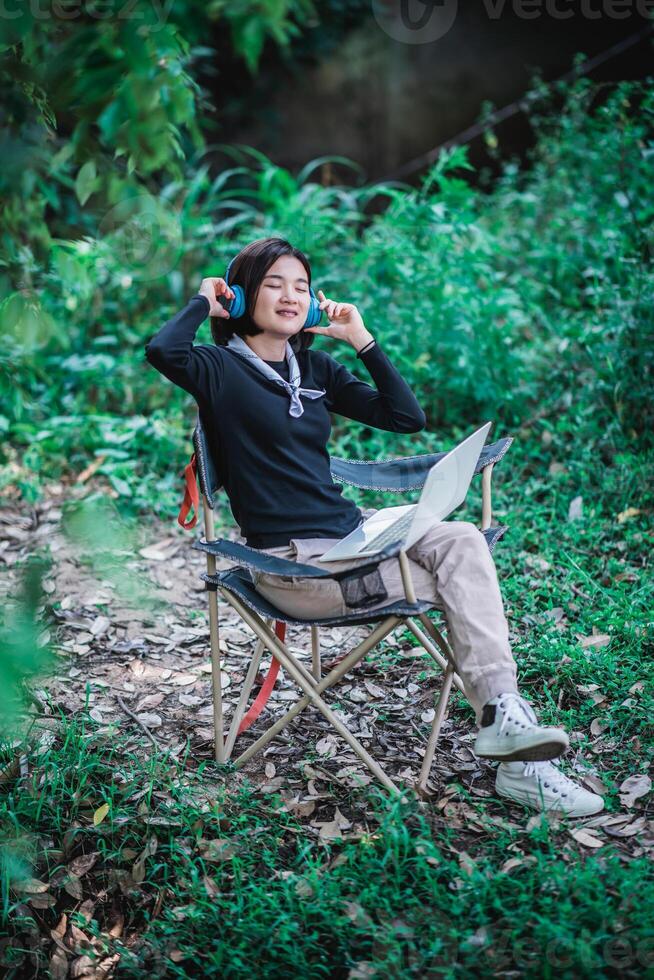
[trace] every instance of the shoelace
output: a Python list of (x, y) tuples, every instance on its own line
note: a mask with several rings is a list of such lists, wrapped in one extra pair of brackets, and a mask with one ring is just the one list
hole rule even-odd
[(498, 732), (501, 735), (509, 719), (516, 721), (510, 714), (511, 708), (517, 709), (518, 715), (522, 714), (530, 723), (537, 724), (538, 720), (533, 708), (526, 702), (516, 692), (509, 692), (502, 695), (498, 703), (505, 705), (502, 709), (503, 715)]
[[(560, 792), (561, 797), (567, 796), (569, 790), (575, 788), (574, 782), (549, 761), (529, 761), (524, 764), (524, 776), (536, 776), (536, 778), (541, 780), (545, 788), (551, 788), (556, 793)], [(565, 786), (566, 792), (561, 792)]]

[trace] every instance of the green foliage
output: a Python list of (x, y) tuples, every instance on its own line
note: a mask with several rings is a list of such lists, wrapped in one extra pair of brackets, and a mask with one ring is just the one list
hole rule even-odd
[[(0, 845), (4, 845), (0, 915), (4, 933), (15, 938), (0, 954), (3, 965), (18, 972), (30, 962), (47, 969), (45, 950), (23, 938), (55, 927), (65, 909), (86, 935), (94, 937), (94, 956), (118, 954), (121, 977), (241, 976), (252, 969), (255, 953), (257, 977), (450, 977), (518, 973), (526, 978), (648, 976), (653, 962), (651, 907), (654, 887), (649, 860), (643, 856), (624, 861), (616, 845), (609, 841), (600, 855), (581, 855), (567, 831), (544, 823), (528, 827), (489, 813), (487, 802), (468, 799), (466, 812), (476, 821), (465, 845), (440, 814), (410, 796), (405, 803), (371, 796), (366, 815), (367, 830), (360, 826), (349, 841), (323, 842), (294, 816), (278, 796), (261, 798), (247, 784), (231, 790), (212, 779), (212, 765), (192, 772), (186, 763), (156, 755), (146, 762), (129, 748), (127, 735), (117, 730), (104, 734), (80, 711), (53, 746), (30, 758), (31, 766), (0, 803)], [(66, 868), (83, 855), (96, 856), (83, 880), (84, 895), (113, 897), (114, 901), (94, 901), (88, 915), (76, 918), (74, 891), (68, 894)], [(21, 888), (29, 879), (44, 883), (51, 907), (29, 908)], [(126, 924), (124, 932), (115, 928), (117, 902)], [(92, 815), (104, 804), (108, 815), (95, 826)], [(465, 791), (450, 797), (450, 807), (461, 806)]]
[(47, 9), (28, 4), (0, 19), (0, 80), (3, 90), (0, 139), (4, 159), (0, 180), (3, 213), (0, 234), (0, 283), (3, 293), (14, 287), (42, 293), (42, 269), (48, 269), (52, 239), (75, 228), (80, 235), (86, 230), (96, 238), (99, 218), (126, 197), (149, 190), (168, 175), (182, 176), (184, 161), (205, 145), (198, 119), (207, 95), (195, 79), (198, 61), (217, 56), (210, 43), (213, 32), (227, 33), (234, 50), (254, 73), (267, 37), (285, 49), (306, 22), (318, 24), (312, 0), (215, 0), (207, 6), (194, 0), (135, 0), (108, 0), (102, 4), (56, 5)]
[[(651, 396), (654, 347), (651, 156), (654, 151), (653, 89), (636, 82), (621, 83), (606, 91), (582, 78), (553, 96), (536, 87), (529, 97), (537, 138), (530, 168), (522, 173), (509, 161), (493, 190), (483, 194), (464, 178), (471, 168), (463, 147), (442, 154), (416, 190), (402, 185), (321, 186), (315, 174), (328, 157), (312, 161), (295, 176), (249, 147), (220, 147), (234, 157), (234, 166), (212, 175), (203, 153), (179, 164), (183, 174), (165, 180), (157, 193), (114, 182), (107, 210), (94, 218), (86, 212), (84, 237), (51, 239), (47, 264), (37, 271), (29, 256), (24, 266), (39, 288), (10, 292), (0, 308), (4, 342), (0, 354), (1, 422), (12, 444), (0, 468), (0, 489), (15, 486), (31, 500), (39, 496), (44, 478), (71, 479), (94, 460), (115, 491), (137, 509), (151, 499), (168, 515), (176, 505), (195, 412), (189, 397), (154, 373), (142, 356), (144, 343), (198, 287), (203, 276), (223, 274), (228, 258), (251, 238), (281, 233), (309, 253), (316, 283), (332, 296), (355, 302), (428, 413), (428, 428), (410, 440), (334, 419), (333, 455), (368, 458), (447, 448), (484, 419), (495, 419), (492, 435), (554, 433), (570, 486), (580, 485), (608, 509), (635, 467), (632, 505), (650, 500), (654, 421)], [(350, 349), (317, 337), (316, 343), (361, 373), (361, 366)], [(85, 197), (98, 175), (87, 163), (73, 190)], [(372, 215), (369, 206), (381, 197), (386, 206)], [(203, 325), (197, 340), (206, 343), (209, 333)], [(331, 162), (355, 167), (337, 156)]]
[(18, 734), (20, 712), (24, 707), (23, 684), (39, 673), (52, 668), (54, 659), (51, 646), (41, 616), (45, 598), (42, 586), (50, 567), (50, 560), (46, 554), (32, 554), (20, 569), (20, 584), (15, 595), (7, 595), (4, 599), (0, 615), (0, 739), (12, 741)]

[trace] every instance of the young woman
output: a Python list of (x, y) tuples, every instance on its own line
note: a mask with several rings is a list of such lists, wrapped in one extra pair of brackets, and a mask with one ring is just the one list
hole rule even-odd
[[(417, 400), (353, 304), (329, 299), (318, 289), (317, 297), (330, 325), (304, 328), (310, 301), (311, 268), (305, 255), (282, 238), (252, 241), (232, 261), (229, 283), (220, 277), (203, 278), (197, 295), (146, 344), (146, 358), (159, 372), (194, 396), (202, 417), (211, 452), (234, 517), (248, 546), (309, 563), (376, 511), (374, 507), (362, 512), (332, 480), (328, 448), (332, 412), (382, 430), (409, 433), (423, 430), (427, 420)], [(431, 600), (445, 615), (456, 667), (480, 728), (474, 748), (478, 755), (499, 761), (496, 783), (497, 793), (540, 809), (556, 808), (573, 816), (589, 815), (603, 809), (603, 800), (566, 777), (550, 760), (569, 747), (565, 731), (539, 725), (532, 706), (518, 694), (514, 661), (495, 566), (484, 537), (473, 523), (457, 520), (437, 522), (407, 553), (418, 598)], [(283, 611), (297, 617), (343, 615), (349, 610), (338, 582), (255, 575), (256, 589)], [(325, 350), (310, 350), (316, 333), (353, 348), (374, 382), (374, 387), (359, 379)], [(381, 561), (375, 581), (380, 596), (371, 610), (405, 597), (397, 559)], [(244, 316), (232, 319), (228, 311), (237, 283), (247, 298)], [(214, 344), (193, 346), (197, 329), (209, 315)], [(368, 559), (333, 563), (339, 569), (356, 566)]]

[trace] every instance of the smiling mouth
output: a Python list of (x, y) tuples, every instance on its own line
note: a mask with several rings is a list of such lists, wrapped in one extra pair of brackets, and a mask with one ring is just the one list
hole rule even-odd
[(297, 316), (297, 312), (291, 311), (276, 311), (278, 315), (279, 315), (288, 319), (295, 318), (293, 317)]

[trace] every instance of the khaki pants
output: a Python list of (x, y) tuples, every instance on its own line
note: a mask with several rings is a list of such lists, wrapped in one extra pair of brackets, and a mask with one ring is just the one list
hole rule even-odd
[[(444, 613), (457, 672), (460, 676), (468, 699), (480, 724), (483, 705), (497, 694), (517, 690), (517, 671), (509, 642), (508, 629), (495, 566), (484, 537), (473, 523), (452, 520), (436, 522), (407, 552), (417, 599), (428, 600)], [(296, 618), (343, 616), (355, 611), (346, 605), (340, 586), (336, 581), (273, 576), (266, 573), (252, 572), (257, 591), (282, 611)], [(334, 562), (318, 563), (310, 559), (321, 555), (340, 538), (292, 538), (289, 545), (262, 549), (266, 553), (329, 569), (344, 570), (368, 562), (370, 557)], [(370, 611), (405, 597), (398, 558), (390, 558), (380, 563), (379, 572), (389, 596), (365, 609)], [(365, 519), (377, 512), (377, 507), (362, 511)]]

